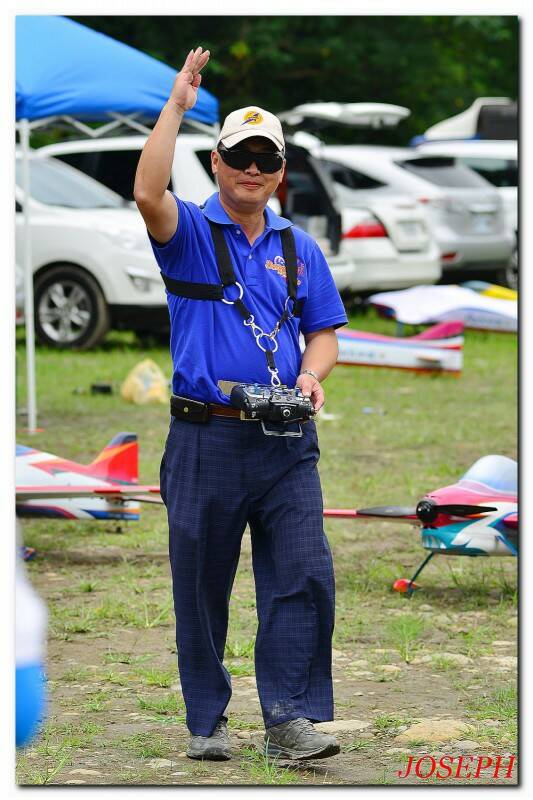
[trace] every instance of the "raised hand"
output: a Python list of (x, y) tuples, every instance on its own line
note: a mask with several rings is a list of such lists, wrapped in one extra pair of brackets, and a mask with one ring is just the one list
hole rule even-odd
[(197, 92), (201, 82), (201, 76), (200, 72), (207, 63), (210, 55), (209, 49), (204, 51), (201, 46), (196, 49), (190, 51), (181, 70), (177, 75), (173, 85), (169, 100), (173, 103), (183, 112), (193, 108), (197, 99)]

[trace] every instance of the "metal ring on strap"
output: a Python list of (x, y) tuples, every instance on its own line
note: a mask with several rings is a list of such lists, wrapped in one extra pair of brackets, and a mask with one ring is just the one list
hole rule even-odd
[(230, 305), (235, 303), (237, 300), (241, 300), (243, 296), (243, 288), (241, 284), (239, 282), (235, 281), (234, 285), (238, 287), (239, 291), (239, 296), (233, 300), (228, 300), (223, 297), (221, 298), (222, 302)]
[(273, 339), (270, 334), (263, 332), (262, 331), (259, 335), (255, 335), (256, 343), (259, 348), (264, 352), (267, 353), (267, 348), (263, 347), (261, 343), (260, 344), (260, 339), (263, 337), (269, 338), (272, 342), (273, 346), (271, 350), (269, 347), (269, 352), (275, 353), (278, 349), (279, 346), (277, 341), (274, 337)]
[[(285, 299), (284, 310), (289, 314), (288, 319), (290, 319), (294, 317), (294, 307), (296, 302), (294, 298), (287, 296), (286, 301)], [(289, 311), (288, 306), (289, 301), (291, 301), (291, 299), (293, 303), (293, 307), (292, 311)]]

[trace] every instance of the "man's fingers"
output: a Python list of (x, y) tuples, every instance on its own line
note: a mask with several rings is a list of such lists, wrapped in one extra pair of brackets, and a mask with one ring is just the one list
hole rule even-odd
[(324, 405), (324, 392), (321, 387), (314, 391), (312, 397), (313, 406), (316, 412)]
[(210, 50), (203, 51), (202, 46), (195, 49), (191, 49), (187, 57), (181, 70), (182, 75), (189, 72), (192, 73), (191, 81), (207, 63), (210, 56)]
[(198, 48), (194, 53), (192, 63), (192, 68), (195, 73), (199, 72), (205, 65), (209, 59), (210, 54), (210, 50), (202, 51), (202, 48)]
[(194, 69), (197, 69), (197, 67), (201, 59), (202, 53), (202, 49), (203, 48), (199, 47), (194, 51), (193, 60), (193, 65)]
[(315, 386), (320, 387), (320, 384), (318, 384), (313, 377), (305, 374), (299, 376), (296, 384), (301, 390), (303, 395), (309, 397), (313, 394)]

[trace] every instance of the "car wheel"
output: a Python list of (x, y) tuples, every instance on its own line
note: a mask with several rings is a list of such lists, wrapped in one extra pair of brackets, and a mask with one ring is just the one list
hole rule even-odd
[(90, 274), (75, 266), (66, 264), (57, 266), (38, 276), (35, 282), (34, 295), (35, 330), (37, 339), (43, 344), (54, 348), (87, 349), (94, 346), (102, 340), (109, 329), (110, 315), (104, 296), (98, 284)]
[(501, 269), (498, 273), (498, 282), (512, 289), (518, 290), (518, 249), (516, 245), (506, 267)]

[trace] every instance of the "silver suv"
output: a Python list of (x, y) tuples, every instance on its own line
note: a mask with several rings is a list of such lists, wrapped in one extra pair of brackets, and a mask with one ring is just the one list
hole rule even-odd
[(503, 204), (498, 193), (491, 184), (471, 169), (457, 162), (455, 158), (414, 153), (412, 149), (355, 145), (351, 146), (323, 146), (313, 153), (322, 157), (335, 183), (340, 183), (351, 192), (343, 192), (343, 203), (349, 196), (354, 204), (361, 204), (369, 193), (386, 187), (408, 193), (427, 209), (429, 221), (440, 249), (444, 278), (453, 279), (460, 273), (478, 274), (497, 281), (506, 279), (506, 271), (514, 244), (514, 235), (505, 223)]

